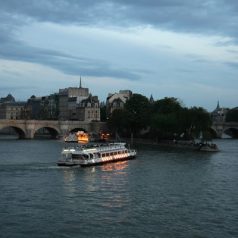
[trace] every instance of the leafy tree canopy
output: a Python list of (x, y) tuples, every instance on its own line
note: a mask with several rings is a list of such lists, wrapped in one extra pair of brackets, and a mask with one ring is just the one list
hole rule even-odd
[(148, 135), (152, 138), (174, 138), (176, 136), (184, 135), (184, 138), (198, 137), (201, 132), (205, 133), (211, 125), (210, 114), (206, 110), (201, 107), (195, 107), (189, 108), (183, 107), (178, 99), (172, 97), (170, 98), (165, 98), (151, 103), (146, 97), (140, 94), (133, 94), (131, 98), (125, 103), (124, 109), (117, 110), (113, 111), (109, 121), (110, 126), (116, 132), (123, 132), (128, 135), (133, 134), (139, 136), (142, 129), (151, 129)]
[(127, 114), (127, 121), (128, 125), (127, 126), (134, 132), (138, 132), (142, 129), (146, 127), (149, 123), (150, 111), (150, 103), (147, 97), (144, 96), (140, 94), (133, 94), (131, 98), (127, 101), (125, 105), (125, 109)]
[(152, 111), (155, 113), (162, 113), (167, 114), (165, 113), (170, 113), (178, 111), (183, 108), (182, 107), (181, 104), (177, 98), (171, 97), (166, 97), (163, 99), (161, 99), (154, 102)]
[(238, 122), (238, 108), (234, 108), (230, 110), (229, 110), (226, 115), (226, 121), (229, 122)]

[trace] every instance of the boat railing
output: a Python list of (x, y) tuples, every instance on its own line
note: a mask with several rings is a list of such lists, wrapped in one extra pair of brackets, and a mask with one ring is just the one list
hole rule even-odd
[(112, 144), (102, 145), (96, 146), (92, 148), (84, 148), (82, 149), (86, 152), (96, 152), (109, 151), (113, 150), (124, 149), (125, 147), (125, 145), (121, 143), (122, 144), (117, 143), (119, 144)]
[(113, 151), (122, 150), (126, 150), (131, 153), (135, 153), (135, 150), (128, 149), (125, 147), (125, 143), (109, 143), (107, 144), (103, 144), (87, 145), (83, 145), (71, 146), (73, 145), (64, 148), (63, 150), (71, 151), (75, 150), (77, 154), (78, 153), (91, 153), (104, 152)]

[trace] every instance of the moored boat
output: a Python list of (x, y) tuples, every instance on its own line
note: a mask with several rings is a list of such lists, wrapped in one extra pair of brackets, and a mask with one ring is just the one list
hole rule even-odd
[(118, 143), (111, 143), (95, 144), (91, 144), (83, 146), (78, 145), (73, 147), (64, 148), (62, 151), (62, 159), (61, 159), (57, 162), (58, 166), (83, 166), (81, 167), (89, 166), (98, 165), (106, 163), (120, 161), (125, 160), (129, 160), (135, 158), (136, 154), (136, 150), (132, 149), (128, 149), (126, 146), (126, 143), (120, 143), (122, 142)]
[(198, 147), (199, 152), (200, 151), (209, 152), (218, 152), (219, 150), (218, 146), (216, 144), (212, 143), (200, 143)]
[(186, 141), (174, 141), (170, 140), (172, 141), (167, 141), (159, 142), (158, 145), (159, 145), (166, 148), (166, 147), (171, 148), (185, 150), (189, 150), (197, 152), (201, 151), (206, 152), (219, 152), (220, 150), (217, 144), (210, 142), (204, 142)]

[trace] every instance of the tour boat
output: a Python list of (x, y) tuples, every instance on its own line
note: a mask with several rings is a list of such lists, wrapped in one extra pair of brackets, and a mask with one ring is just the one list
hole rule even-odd
[(77, 146), (69, 146), (62, 150), (62, 158), (57, 162), (58, 166), (83, 166), (81, 167), (89, 166), (98, 165), (106, 163), (134, 159), (137, 153), (135, 149), (129, 149), (126, 147), (126, 143), (118, 142), (114, 143), (92, 144), (84, 145), (77, 144)]

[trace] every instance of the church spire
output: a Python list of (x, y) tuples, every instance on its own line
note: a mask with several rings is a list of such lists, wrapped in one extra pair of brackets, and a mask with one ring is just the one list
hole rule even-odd
[(216, 109), (219, 110), (220, 109), (219, 100), (218, 100)]
[(81, 75), (80, 78), (80, 83), (79, 88), (82, 88)]
[(150, 103), (154, 103), (154, 99), (151, 93), (150, 100), (149, 98)]

